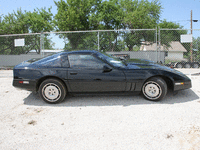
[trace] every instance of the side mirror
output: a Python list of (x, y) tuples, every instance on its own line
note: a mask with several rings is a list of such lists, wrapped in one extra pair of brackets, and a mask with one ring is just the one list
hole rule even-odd
[(106, 65), (104, 66), (103, 67), (103, 72), (108, 72), (112, 71), (112, 68)]

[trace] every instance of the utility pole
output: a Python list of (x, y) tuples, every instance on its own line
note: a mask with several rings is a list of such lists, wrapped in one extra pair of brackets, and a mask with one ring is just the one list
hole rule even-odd
[[(192, 46), (193, 48), (193, 42), (191, 42), (190, 47), (190, 62), (193, 62), (193, 51)], [(193, 31), (192, 28), (192, 20), (193, 22), (192, 17), (192, 9), (191, 11), (191, 36), (193, 34), (192, 31)], [(192, 38), (192, 40), (193, 40), (193, 39)]]

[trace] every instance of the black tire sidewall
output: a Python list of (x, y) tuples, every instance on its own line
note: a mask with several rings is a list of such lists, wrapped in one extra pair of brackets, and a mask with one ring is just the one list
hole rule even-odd
[[(166, 83), (162, 78), (158, 77), (154, 77), (149, 79), (143, 84), (142, 89), (142, 93), (145, 99), (152, 101), (158, 101), (164, 98), (167, 93), (167, 84)], [(162, 93), (163, 94), (159, 95), (161, 96), (156, 99), (151, 99), (146, 96), (145, 97), (144, 90), (145, 83), (146, 83), (150, 81), (154, 81), (155, 82), (161, 87)]]
[[(66, 95), (66, 89), (64, 85), (60, 80), (54, 79), (48, 79), (44, 80), (41, 84), (39, 88), (39, 94), (42, 99), (46, 102), (52, 104), (61, 103), (59, 102), (63, 101)], [(42, 95), (43, 91), (42, 90), (45, 85), (48, 84), (50, 83), (57, 84), (55, 85), (59, 87), (61, 91), (61, 95), (59, 99), (55, 101), (49, 101), (43, 97), (43, 93)]]

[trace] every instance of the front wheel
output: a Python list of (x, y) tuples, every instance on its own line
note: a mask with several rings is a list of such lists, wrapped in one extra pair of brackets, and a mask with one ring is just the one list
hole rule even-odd
[(158, 77), (154, 77), (150, 79), (145, 82), (142, 88), (142, 93), (145, 98), (152, 101), (158, 101), (164, 98), (167, 92), (167, 85), (166, 83), (162, 78)]
[(39, 94), (40, 96), (45, 102), (54, 104), (63, 101), (66, 95), (66, 89), (64, 85), (60, 80), (54, 79), (48, 79), (44, 80), (41, 84), (39, 88)]

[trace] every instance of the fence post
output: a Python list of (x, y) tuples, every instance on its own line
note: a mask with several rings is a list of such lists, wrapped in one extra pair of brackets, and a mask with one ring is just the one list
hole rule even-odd
[[(160, 61), (161, 59), (161, 46), (160, 43), (161, 45), (160, 39), (161, 41), (160, 37), (161, 39), (160, 34), (160, 25), (158, 28), (158, 49), (160, 53)], [(163, 63), (164, 63), (164, 62), (163, 61)]]
[(40, 37), (40, 53), (41, 57), (44, 57), (44, 51), (43, 53), (44, 47), (44, 36), (43, 32), (41, 32)]
[(158, 64), (158, 54), (157, 41), (157, 26), (155, 30), (156, 30), (155, 37), (156, 35), (156, 42), (155, 40), (156, 44), (156, 61)]
[(98, 32), (98, 52), (99, 50), (99, 30)]

